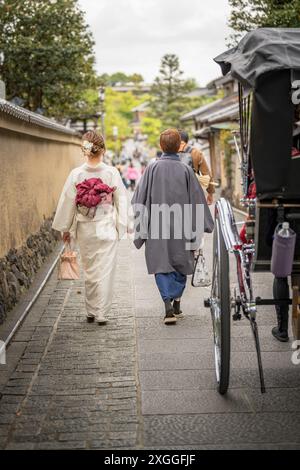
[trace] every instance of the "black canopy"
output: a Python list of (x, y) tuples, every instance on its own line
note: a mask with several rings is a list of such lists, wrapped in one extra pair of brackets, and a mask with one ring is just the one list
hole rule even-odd
[(255, 87), (257, 79), (266, 72), (276, 71), (289, 69), (300, 70), (300, 28), (259, 28), (259, 29), (249, 32), (240, 42), (236, 47), (220, 55), (214, 59), (220, 66), (224, 75), (231, 71), (233, 77), (237, 79), (247, 89)]
[(265, 198), (277, 196), (288, 198), (300, 198), (300, 158), (292, 158), (293, 134), (295, 115), (295, 106), (292, 101), (292, 81), (300, 79), (300, 28), (290, 29), (261, 28), (247, 34), (235, 48), (218, 56), (215, 60), (220, 66), (224, 75), (230, 71), (233, 77), (237, 79), (246, 91), (253, 90), (252, 98), (249, 154), (254, 171), (258, 197)]

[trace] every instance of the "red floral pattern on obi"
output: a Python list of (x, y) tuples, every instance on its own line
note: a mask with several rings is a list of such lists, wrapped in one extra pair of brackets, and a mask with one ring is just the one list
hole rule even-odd
[(76, 199), (76, 205), (84, 206), (88, 208), (96, 207), (100, 204), (112, 204), (113, 198), (113, 193), (116, 189), (115, 187), (111, 187), (106, 184), (99, 178), (90, 178), (76, 185), (77, 192)]

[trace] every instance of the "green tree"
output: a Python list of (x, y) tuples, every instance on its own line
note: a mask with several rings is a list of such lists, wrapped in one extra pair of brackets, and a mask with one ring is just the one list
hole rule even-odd
[(109, 80), (109, 84), (112, 86), (119, 84), (123, 85), (128, 83), (128, 77), (125, 73), (121, 72), (117, 72), (110, 75)]
[(137, 85), (144, 81), (143, 77), (141, 74), (135, 73), (131, 75), (126, 75), (125, 73), (121, 72), (117, 72), (110, 75), (106, 73), (105, 73), (98, 77), (98, 82), (107, 86), (113, 87), (114, 86), (118, 84), (125, 85), (131, 82)]
[(0, 70), (1, 77), (6, 83), (8, 100), (17, 97), (24, 99), (24, 106), (31, 110), (43, 109), (46, 114), (59, 118), (76, 115), (82, 104), (82, 98), (84, 91), (94, 83), (94, 65), (93, 40), (85, 20), (83, 12), (79, 8), (77, 0), (0, 0), (0, 51), (4, 53), (4, 60)]
[[(122, 93), (117, 91), (112, 88), (107, 88), (106, 90), (104, 108), (105, 106), (105, 131), (107, 148), (111, 150), (120, 150), (122, 141), (133, 136), (133, 129), (131, 125), (133, 116), (132, 109), (146, 100), (144, 97), (137, 98), (133, 93), (129, 92)], [(116, 141), (113, 134), (113, 128), (118, 127), (118, 138)]]
[(140, 83), (144, 82), (144, 79), (142, 75), (137, 73), (135, 73), (129, 76), (129, 81), (132, 82), (137, 85), (142, 84)]
[(110, 75), (106, 73), (103, 74), (97, 77), (97, 85), (100, 86), (100, 85), (105, 86), (111, 86), (110, 79)]
[(261, 27), (300, 27), (300, 0), (229, 0), (229, 4), (231, 7), (231, 14), (229, 20), (229, 25), (234, 32), (229, 39), (231, 44), (235, 44), (246, 32)]
[(162, 130), (162, 123), (160, 119), (148, 116), (146, 116), (142, 118), (141, 126), (141, 130), (143, 134), (147, 135), (148, 139), (147, 138), (148, 144), (152, 147), (158, 147), (159, 145), (159, 137)]
[(187, 110), (188, 110), (191, 103), (188, 95), (196, 86), (195, 80), (188, 79), (188, 80), (183, 79), (183, 73), (180, 68), (179, 58), (173, 54), (166, 54), (162, 59), (158, 77), (154, 81), (151, 91), (152, 99), (151, 106), (154, 117), (160, 118), (164, 127), (177, 127), (180, 123), (180, 116)]

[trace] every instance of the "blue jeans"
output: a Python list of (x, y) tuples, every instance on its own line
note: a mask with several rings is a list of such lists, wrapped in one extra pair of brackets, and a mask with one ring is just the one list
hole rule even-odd
[(155, 274), (155, 278), (157, 286), (160, 292), (162, 298), (164, 302), (172, 299), (176, 299), (181, 298), (186, 285), (187, 276), (175, 271), (170, 273), (161, 273)]

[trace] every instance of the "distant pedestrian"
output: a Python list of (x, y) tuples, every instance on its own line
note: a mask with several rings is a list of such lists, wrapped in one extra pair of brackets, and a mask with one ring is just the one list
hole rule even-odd
[(132, 162), (131, 161), (127, 169), (126, 176), (127, 180), (129, 180), (131, 190), (134, 191), (136, 185), (136, 181), (139, 179), (140, 173), (136, 167), (134, 166)]
[(187, 132), (183, 130), (179, 129), (179, 131), (181, 138), (181, 142), (179, 150), (179, 154), (182, 161), (190, 166), (198, 176), (209, 176), (206, 186), (207, 196), (207, 200), (208, 204), (213, 204), (213, 195), (215, 191), (214, 185), (212, 183), (212, 176), (203, 154), (200, 150), (188, 144), (189, 140), (189, 136)]
[(122, 161), (116, 165), (116, 169), (117, 168), (119, 172), (123, 183), (127, 190), (128, 186), (127, 179), (126, 180), (125, 173), (125, 166), (123, 162)]
[(120, 176), (118, 169), (107, 165), (102, 161), (105, 151), (104, 137), (91, 130), (83, 136), (82, 148), (86, 161), (83, 165), (72, 170), (64, 186), (58, 205), (53, 224), (54, 229), (62, 232), (63, 240), (66, 244), (71, 242), (71, 238), (77, 240), (79, 246), (85, 281), (85, 297), (87, 321), (92, 322), (96, 319), (100, 325), (105, 324), (112, 304), (118, 241), (128, 232), (128, 195)]
[(146, 162), (142, 162), (141, 165), (141, 177), (143, 175), (145, 170), (147, 166), (147, 163)]
[[(193, 273), (194, 267), (194, 251), (199, 248), (203, 229), (208, 232), (213, 231), (213, 222), (204, 193), (195, 176), (192, 168), (182, 163), (177, 153), (179, 149), (181, 140), (179, 133), (176, 129), (168, 129), (161, 134), (160, 143), (163, 153), (161, 157), (146, 168), (133, 197), (132, 202), (136, 218), (135, 247), (140, 248), (145, 242), (145, 252), (148, 274), (154, 274), (157, 286), (165, 305), (165, 324), (176, 323), (177, 318), (181, 316), (180, 301), (186, 285), (187, 275)], [(201, 205), (204, 206), (204, 222), (195, 216), (197, 210)], [(172, 217), (170, 213), (173, 209), (179, 212)], [(136, 224), (142, 210), (141, 224)], [(158, 212), (158, 207), (167, 212), (164, 213)]]

